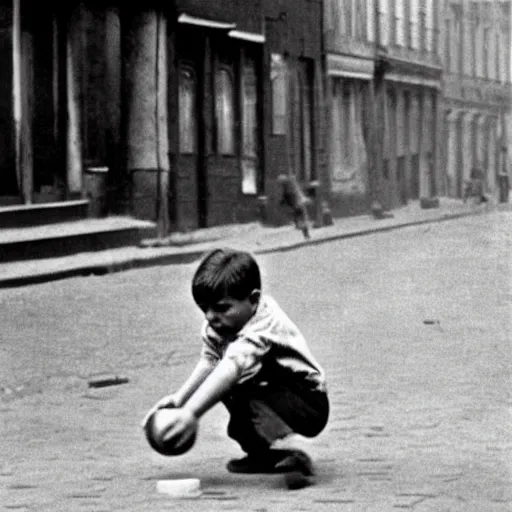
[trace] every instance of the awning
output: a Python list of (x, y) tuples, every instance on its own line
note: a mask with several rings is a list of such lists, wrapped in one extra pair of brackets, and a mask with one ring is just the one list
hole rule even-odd
[(265, 37), (263, 34), (248, 32), (237, 30), (232, 30), (228, 32), (228, 36), (237, 39), (239, 39), (255, 43), (259, 43), (261, 44), (265, 43)]
[(373, 60), (334, 54), (327, 54), (327, 72), (328, 76), (336, 77), (351, 78), (363, 80), (372, 80), (374, 73), (374, 62)]
[(236, 28), (236, 23), (222, 22), (204, 18), (196, 17), (183, 13), (179, 15), (177, 22), (180, 23), (211, 28), (225, 30), (230, 30)]
[(439, 89), (441, 88), (441, 84), (440, 80), (415, 75), (411, 75), (399, 73), (395, 73), (391, 72), (386, 74), (385, 77), (386, 81), (396, 82), (405, 84), (416, 85), (433, 88)]

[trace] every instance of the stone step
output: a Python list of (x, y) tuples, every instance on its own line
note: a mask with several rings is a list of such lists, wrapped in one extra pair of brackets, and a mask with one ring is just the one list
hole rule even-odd
[(46, 225), (47, 224), (85, 219), (88, 214), (89, 201), (84, 199), (46, 203), (41, 203), (26, 205), (20, 205), (0, 206), (0, 229)]
[(155, 235), (155, 223), (135, 219), (128, 217), (114, 216), (100, 219), (87, 219), (55, 223), (29, 227), (0, 229), (0, 262), (7, 262), (31, 260), (64, 256), (80, 253), (138, 245), (142, 239)]

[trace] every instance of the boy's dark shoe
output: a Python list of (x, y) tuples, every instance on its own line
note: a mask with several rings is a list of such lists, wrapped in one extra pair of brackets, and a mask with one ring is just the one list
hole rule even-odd
[(285, 473), (285, 482), (288, 489), (293, 490), (301, 489), (314, 483), (314, 477), (315, 473), (313, 464), (311, 459), (305, 452), (298, 450), (294, 450), (292, 453), (276, 464), (275, 468), (276, 472), (280, 472)]
[(240, 459), (234, 459), (228, 462), (227, 467), (228, 471), (232, 473), (253, 474), (266, 474), (281, 473), (289, 470), (285, 467), (281, 467), (280, 464), (290, 458), (294, 452), (290, 450), (284, 450), (270, 449), (268, 450), (248, 455)]

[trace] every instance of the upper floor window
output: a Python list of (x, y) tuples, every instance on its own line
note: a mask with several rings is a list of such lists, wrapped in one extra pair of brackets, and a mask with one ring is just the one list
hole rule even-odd
[(192, 70), (183, 66), (179, 71), (179, 147), (181, 153), (195, 153), (197, 144), (197, 111), (196, 107), (197, 95), (197, 90), (196, 77)]
[(435, 51), (434, 45), (435, 39), (435, 19), (434, 4), (434, 0), (427, 0), (425, 3), (425, 47), (426, 51), (431, 53)]
[(489, 30), (487, 38), (487, 47), (488, 55), (487, 62), (488, 60), (487, 71), (487, 77), (491, 80), (496, 80), (496, 60), (497, 56), (496, 41), (494, 27), (489, 27)]
[(477, 77), (484, 77), (485, 75), (484, 71), (485, 65), (484, 61), (486, 57), (485, 54), (485, 29), (482, 23), (476, 23), (474, 36), (475, 44), (475, 73)]
[(458, 11), (453, 19), (452, 47), (452, 54), (453, 58), (451, 59), (452, 65), (451, 71), (458, 73), (462, 73), (463, 64), (461, 60), (462, 54), (462, 43), (463, 39), (462, 28), (462, 24), (459, 13)]
[(405, 22), (406, 18), (406, 6), (405, 4), (407, 0), (395, 0), (395, 10), (394, 14), (395, 20), (395, 44), (399, 46), (405, 46), (406, 34)]
[(365, 36), (366, 32), (365, 28), (366, 26), (366, 15), (367, 15), (365, 2), (360, 0), (352, 0), (353, 22), (353, 28), (352, 33), (356, 39), (361, 40), (367, 39)]
[(374, 0), (366, 0), (366, 39), (371, 42), (375, 42), (375, 17)]
[(272, 133), (276, 135), (282, 135), (286, 134), (287, 96), (287, 65), (283, 56), (279, 54), (272, 54), (271, 59), (271, 73), (272, 95)]
[(228, 70), (222, 67), (216, 70), (215, 81), (215, 107), (216, 123), (217, 149), (218, 153), (230, 155), (235, 153), (235, 145), (234, 130), (235, 126), (234, 111), (234, 88), (232, 76)]
[(451, 52), (452, 40), (452, 21), (449, 17), (445, 19), (444, 44), (445, 48), (444, 49), (444, 66), (447, 71), (452, 71), (452, 62), (453, 56)]
[(410, 45), (412, 49), (419, 49), (420, 45), (420, 9), (419, 0), (409, 0), (409, 21), (410, 31), (409, 29), (410, 37)]
[(378, 21), (380, 28), (380, 44), (386, 47), (389, 43), (389, 36), (390, 30), (389, 17), (390, 13), (389, 8), (389, 0), (378, 0), (379, 4), (378, 14), (380, 19)]
[(499, 27), (497, 28), (495, 39), (496, 37), (496, 43), (495, 50), (496, 48), (495, 63), (495, 77), (496, 81), (500, 81), (501, 73), (501, 59), (500, 55), (501, 41), (499, 29)]
[(509, 65), (507, 61), (510, 55), (510, 51), (507, 51), (508, 46), (507, 43), (507, 36), (502, 27), (499, 33), (499, 37), (500, 43), (498, 47), (498, 59), (500, 62), (500, 72), (498, 78), (501, 83), (505, 83), (510, 82), (509, 71)]

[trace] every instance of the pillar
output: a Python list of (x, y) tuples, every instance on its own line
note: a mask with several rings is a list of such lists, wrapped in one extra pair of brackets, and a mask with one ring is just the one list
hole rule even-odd
[(67, 188), (69, 194), (80, 194), (82, 190), (82, 105), (82, 99), (83, 57), (84, 53), (83, 40), (83, 7), (81, 3), (71, 14), (67, 27), (66, 58), (65, 62), (66, 68), (67, 100), (67, 141), (66, 154)]
[(496, 118), (492, 116), (488, 118), (487, 127), (487, 187), (491, 194), (497, 193), (497, 176), (498, 172), (497, 168), (496, 151), (497, 146), (496, 135)]
[(446, 116), (447, 130), (445, 168), (446, 195), (450, 197), (457, 197), (457, 123), (458, 111), (450, 111)]
[(143, 11), (130, 10), (126, 19), (126, 31), (123, 35), (126, 54), (124, 56), (125, 66), (124, 70), (125, 88), (124, 102), (126, 129), (126, 166), (131, 185), (131, 211), (136, 217), (155, 221), (161, 217), (161, 198), (166, 198), (169, 167), (167, 127), (167, 59), (166, 22), (158, 11), (148, 8)]
[(462, 133), (461, 131), (462, 143), (461, 163), (462, 167), (462, 187), (464, 186), (464, 182), (470, 179), (470, 172), (473, 165), (473, 161), (472, 154), (473, 156), (472, 137), (472, 123), (474, 115), (472, 112), (465, 112), (462, 116)]

